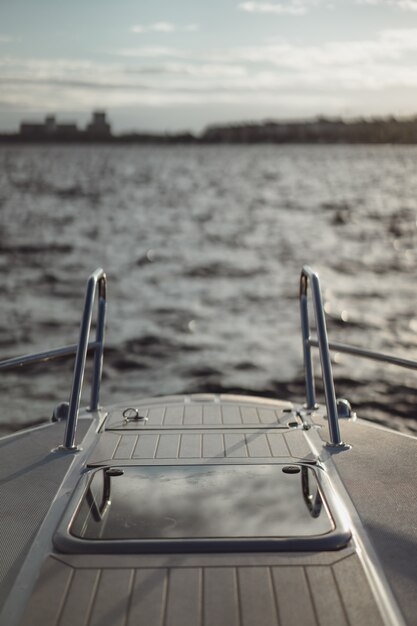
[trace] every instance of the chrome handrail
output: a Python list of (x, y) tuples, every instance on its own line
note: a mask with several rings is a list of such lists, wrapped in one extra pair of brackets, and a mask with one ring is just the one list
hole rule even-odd
[[(393, 355), (374, 351), (360, 347), (336, 342), (329, 341), (328, 343), (330, 350), (337, 352), (353, 355), (359, 357), (391, 364), (408, 369), (417, 370), (417, 360), (407, 359)], [(319, 343), (317, 339), (313, 338), (310, 338), (309, 344), (314, 347), (319, 347)]]
[[(417, 361), (342, 343), (329, 341), (328, 338), (321, 292), (319, 277), (310, 267), (304, 266), (301, 273), (300, 282), (300, 304), (306, 395), (306, 410), (313, 410), (317, 408), (315, 392), (314, 377), (311, 347), (318, 348), (321, 362), (323, 384), (325, 393), (330, 435), (330, 445), (343, 446), (340, 435), (338, 405), (336, 398), (330, 356), (330, 350), (342, 353), (350, 354), (354, 356), (378, 361), (409, 369), (417, 370)], [(317, 338), (311, 338), (310, 333), (308, 310), (307, 289), (309, 280), (311, 284), (313, 304), (316, 324)]]
[[(0, 370), (8, 370), (17, 368), (32, 364), (40, 363), (61, 358), (68, 356), (75, 355), (79, 344), (72, 344), (49, 350), (15, 357), (0, 361)], [(88, 347), (88, 351), (95, 350), (97, 346), (97, 342), (89, 342)]]
[(66, 423), (66, 427), (62, 449), (69, 450), (77, 450), (75, 439), (80, 401), (82, 390), (86, 359), (90, 335), (93, 307), (96, 293), (98, 290), (98, 308), (96, 328), (96, 345), (94, 359), (90, 404), (90, 410), (96, 410), (98, 406), (103, 363), (104, 331), (106, 308), (106, 290), (107, 284), (106, 275), (103, 269), (99, 268), (89, 276), (87, 283), (83, 313), (81, 321), (80, 334), (75, 361), (72, 386), (69, 402), (68, 415)]
[[(104, 334), (106, 311), (106, 299), (107, 281), (105, 272), (99, 267), (88, 278), (78, 344), (69, 345), (32, 354), (24, 355), (0, 361), (0, 370), (7, 370), (56, 359), (75, 354), (75, 360), (72, 385), (68, 407), (66, 429), (62, 449), (69, 450), (76, 450), (75, 437), (84, 376), (87, 352), (94, 349), (93, 376), (91, 390), (89, 410), (95, 411), (98, 407), (103, 364)], [(99, 294), (95, 341), (89, 341), (91, 327), (93, 307), (97, 290)]]
[[(323, 382), (329, 427), (331, 446), (345, 446), (340, 437), (338, 407), (335, 392), (330, 356), (330, 349), (340, 352), (393, 364), (410, 369), (417, 369), (417, 361), (402, 358), (336, 342), (329, 342), (327, 332), (319, 277), (309, 266), (303, 266), (300, 278), (300, 306), (306, 393), (306, 410), (317, 409), (311, 347), (319, 347)], [(84, 376), (87, 352), (94, 349), (93, 376), (89, 409), (93, 411), (98, 408), (101, 377), (102, 377), (107, 283), (106, 274), (99, 268), (88, 278), (78, 344), (70, 345), (33, 354), (25, 355), (0, 361), (0, 370), (12, 369), (26, 365), (56, 359), (69, 355), (76, 354), (71, 392), (68, 407), (66, 428), (62, 450), (76, 450), (75, 437)], [(308, 311), (308, 286), (310, 282), (317, 334), (317, 338), (311, 338)], [(89, 340), (91, 327), (93, 307), (97, 290), (99, 295), (95, 342)]]
[(311, 349), (310, 327), (309, 323), (307, 289), (310, 281), (316, 326), (318, 343), (328, 420), (331, 446), (344, 446), (340, 434), (337, 405), (330, 356), (330, 352), (319, 278), (317, 274), (308, 266), (304, 266), (301, 271), (300, 282), (300, 307), (304, 362), (306, 393), (306, 409), (311, 410), (317, 408), (315, 396), (314, 376)]

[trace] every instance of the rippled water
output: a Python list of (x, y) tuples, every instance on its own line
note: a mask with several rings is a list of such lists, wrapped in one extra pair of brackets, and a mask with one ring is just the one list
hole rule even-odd
[[(135, 395), (157, 395), (175, 392), (235, 390), (302, 399), (302, 364), (298, 306), (298, 283), (301, 266), (306, 262), (319, 272), (323, 286), (331, 338), (417, 358), (416, 264), (417, 172), (417, 147), (384, 146), (199, 146), (185, 147), (1, 146), (0, 151), (0, 358), (76, 342), (86, 278), (98, 266), (103, 266), (109, 278), (109, 309), (102, 401), (111, 402)], [(347, 396), (362, 417), (376, 419), (402, 429), (415, 431), (417, 373), (338, 355), (334, 364), (338, 396)], [(0, 421), (7, 430), (14, 423), (28, 423), (50, 415), (54, 404), (69, 397), (70, 362), (1, 375)]]

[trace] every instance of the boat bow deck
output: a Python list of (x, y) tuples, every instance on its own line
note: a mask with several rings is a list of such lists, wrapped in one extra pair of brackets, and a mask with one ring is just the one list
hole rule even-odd
[[(252, 625), (293, 626), (300, 623), (319, 626), (400, 624), (384, 614), (384, 606), (354, 541), (346, 538), (342, 547), (323, 550), (318, 543), (315, 549), (289, 551), (283, 546), (271, 549), (260, 546), (226, 548), (213, 542), (212, 549), (164, 549), (163, 545), (150, 551), (139, 549), (100, 549), (100, 539), (93, 550), (70, 541), (63, 545), (56, 538), (57, 514), (49, 527), (45, 524), (39, 540), (44, 552), (42, 568), (18, 623), (22, 626), (41, 624), (45, 626), (87, 625), (114, 626), (118, 625), (175, 626), (248, 626)], [(167, 399), (153, 399), (111, 408), (97, 435), (83, 449), (88, 476), (103, 467), (118, 468), (175, 468), (193, 465), (214, 467), (306, 467), (327, 475), (326, 461), (320, 460), (317, 453), (320, 427), (306, 427), (303, 415), (288, 403), (251, 398), (208, 396), (200, 397), (175, 396)], [(68, 506), (63, 508), (60, 529), (68, 529), (85, 487), (80, 486)], [(118, 422), (126, 408), (133, 408), (149, 417), (148, 421)], [(330, 502), (330, 513), (334, 518), (335, 510), (325, 477), (325, 492)], [(159, 425), (151, 419), (158, 415)], [(226, 423), (232, 414), (234, 423)]]

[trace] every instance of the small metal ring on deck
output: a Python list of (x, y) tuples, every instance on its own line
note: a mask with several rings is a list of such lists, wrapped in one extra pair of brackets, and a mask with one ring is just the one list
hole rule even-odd
[(129, 407), (124, 410), (122, 414), (125, 422), (136, 421), (146, 421), (146, 419), (144, 415), (139, 415), (139, 410), (133, 407)]

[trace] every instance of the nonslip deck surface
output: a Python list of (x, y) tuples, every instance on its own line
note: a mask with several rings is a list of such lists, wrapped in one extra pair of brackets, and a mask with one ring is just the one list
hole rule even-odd
[(225, 461), (241, 459), (272, 460), (278, 458), (295, 458), (313, 460), (313, 456), (302, 431), (288, 431), (284, 433), (266, 428), (249, 432), (242, 430), (234, 431), (217, 430), (208, 432), (200, 430), (187, 431), (186, 433), (176, 430), (160, 432), (151, 431), (139, 434), (120, 434), (106, 431), (101, 437), (89, 460), (90, 465), (122, 461), (144, 462), (149, 461), (156, 462), (164, 460), (174, 461), (220, 459)]
[[(178, 427), (186, 428), (203, 426), (204, 428), (217, 427), (251, 427), (265, 424), (277, 427), (285, 427), (289, 421), (299, 421), (298, 417), (292, 414), (292, 404), (287, 402), (223, 394), (218, 395), (210, 394), (197, 394), (193, 396), (173, 396), (165, 398), (155, 398), (143, 400), (111, 409), (106, 420), (106, 430), (129, 430), (155, 427), (159, 429)], [(137, 419), (131, 418), (137, 411)]]
[(416, 513), (417, 491), (417, 481), (415, 473), (417, 446), (417, 439), (373, 426), (363, 422), (344, 422), (341, 430), (343, 439), (352, 445), (352, 449), (347, 453), (336, 455), (334, 459), (341, 477), (360, 516), (363, 524), (373, 544), (390, 585), (397, 599), (408, 624), (414, 626), (417, 622), (417, 520)]
[(47, 559), (20, 626), (42, 625), (47, 626), (169, 626), (313, 626), (381, 626), (382, 620), (357, 556), (347, 550), (341, 553), (306, 555), (214, 555), (125, 557), (55, 556)]
[(105, 428), (89, 460), (90, 465), (121, 461), (137, 463), (168, 461), (173, 463), (199, 460), (204, 461), (221, 459), (225, 462), (235, 462), (239, 459), (272, 461), (277, 458), (289, 459), (293, 458), (314, 459), (301, 427), (301, 421), (292, 414), (290, 402), (257, 401), (253, 398), (244, 399), (234, 396), (224, 396), (206, 395), (193, 398), (174, 396), (171, 401), (164, 404), (161, 399), (129, 405), (137, 408), (139, 414), (148, 417), (147, 421), (123, 421), (124, 406), (110, 411)]
[[(1, 531), (0, 558), (0, 608), (4, 602), (37, 531), (45, 516), (71, 462), (71, 456), (57, 454), (53, 450), (62, 442), (64, 433), (64, 423), (56, 423), (14, 435), (3, 439), (0, 443), (1, 468), (0, 473), (0, 509)], [(81, 440), (90, 424), (90, 420), (79, 420), (78, 436)]]
[[(43, 565), (23, 614), (20, 626), (185, 626), (376, 626), (384, 623), (361, 562), (351, 542), (345, 548), (327, 552), (279, 552), (166, 554), (166, 548), (158, 554), (82, 553), (62, 553), (55, 543), (54, 554), (46, 553)], [(314, 464), (317, 459), (310, 446), (308, 434), (296, 420), (289, 404), (269, 401), (256, 407), (256, 399), (223, 399), (218, 396), (166, 399), (166, 406), (161, 408), (161, 399), (139, 406), (140, 411), (147, 406), (148, 411), (158, 408), (161, 424), (150, 421), (130, 424), (123, 420), (118, 424), (111, 420), (120, 418), (120, 408), (112, 409), (86, 461), (92, 469), (101, 465), (122, 466), (175, 466), (193, 464), (265, 464)]]

